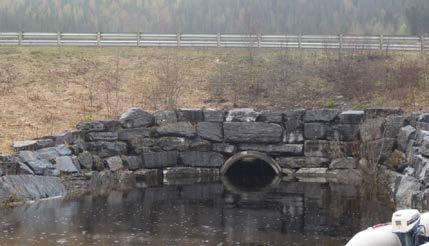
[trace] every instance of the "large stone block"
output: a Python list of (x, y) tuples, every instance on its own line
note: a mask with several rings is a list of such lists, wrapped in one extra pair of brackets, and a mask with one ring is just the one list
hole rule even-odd
[(195, 138), (193, 138), (189, 140), (188, 139), (189, 145), (189, 149), (193, 151), (210, 151), (211, 149), (211, 143), (207, 140), (203, 139), (199, 137)]
[(39, 157), (38, 153), (34, 151), (20, 151), (18, 155), (23, 162), (25, 162), (34, 161), (38, 159)]
[(320, 157), (333, 159), (338, 158), (345, 156), (356, 156), (359, 151), (359, 142), (341, 142), (337, 141), (315, 140), (309, 140), (304, 142), (304, 155), (307, 157)]
[(217, 168), (206, 168), (186, 167), (175, 167), (171, 168), (167, 168), (163, 171), (164, 179), (168, 180), (181, 179), (192, 179), (206, 177), (218, 177), (219, 175), (220, 170)]
[(305, 112), (305, 110), (296, 110), (294, 111), (289, 111), (284, 113), (284, 122), (285, 130), (284, 135), (283, 142), (292, 144), (295, 143), (303, 143), (304, 139), (304, 127), (303, 116)]
[(314, 177), (328, 178), (330, 174), (328, 173), (328, 169), (326, 168), (301, 168), (294, 174), (298, 179), (305, 178), (316, 178)]
[(178, 119), (177, 116), (176, 111), (172, 110), (164, 110), (162, 111), (158, 111), (154, 113), (155, 121), (158, 126), (173, 123), (177, 123)]
[(384, 137), (391, 138), (397, 138), (400, 130), (405, 124), (406, 119), (404, 116), (394, 115), (389, 115), (391, 116), (387, 116), (386, 119), (383, 130), (384, 134)]
[(224, 122), (225, 120), (226, 111), (224, 110), (209, 109), (205, 109), (204, 111), (203, 109), (204, 119), (207, 122)]
[(55, 158), (60, 156), (59, 154), (54, 147), (51, 147), (47, 148), (41, 149), (37, 151), (36, 150), (38, 158), (41, 159), (54, 160)]
[(155, 117), (151, 114), (145, 111), (144, 111), (140, 108), (130, 108), (128, 111), (121, 115), (120, 119), (119, 120), (123, 127), (127, 128), (148, 127), (153, 125), (155, 122)]
[(68, 156), (60, 156), (62, 157), (57, 157), (55, 160), (55, 168), (61, 172), (64, 173), (75, 173), (79, 172), (75, 165), (74, 164), (72, 158)]
[(184, 166), (199, 167), (220, 167), (224, 164), (225, 160), (224, 156), (222, 154), (215, 152), (210, 152), (192, 151), (188, 151), (190, 152), (186, 152), (180, 153), (181, 160)]
[(54, 147), (57, 153), (61, 156), (68, 156), (72, 154), (72, 153), (71, 149), (64, 144), (60, 144), (62, 145), (58, 145)]
[(260, 122), (277, 123), (282, 123), (283, 121), (283, 112), (277, 111), (267, 110), (265, 110), (261, 112), (256, 121)]
[(11, 199), (15, 199), (19, 201), (32, 201), (40, 199), (52, 197), (65, 196), (67, 192), (64, 186), (59, 178), (55, 177), (45, 177), (26, 175), (22, 175), (16, 176), (10, 175), (12, 176), (5, 176), (0, 178), (0, 203), (5, 203)]
[(425, 136), (423, 139), (422, 145), (420, 149), (421, 154), (424, 156), (429, 157), (429, 136)]
[(125, 154), (127, 151), (127, 144), (123, 142), (90, 142), (86, 143), (86, 146), (87, 150), (93, 154), (95, 154), (102, 158), (108, 157)]
[(155, 131), (161, 136), (186, 137), (191, 138), (191, 137), (195, 137), (197, 134), (196, 130), (194, 126), (188, 122), (180, 122), (176, 123), (168, 124), (158, 127)]
[(304, 122), (308, 123), (311, 122), (332, 122), (337, 116), (340, 112), (339, 110), (333, 109), (320, 109), (318, 110), (307, 110), (304, 115)]
[(145, 152), (149, 152), (157, 150), (159, 151), (161, 149), (158, 145), (158, 143), (157, 139), (153, 138), (135, 138), (128, 142), (129, 149), (128, 150), (133, 153), (140, 154)]
[(315, 157), (279, 157), (275, 159), (277, 162), (281, 167), (294, 169), (305, 168), (312, 168), (327, 167), (330, 161), (331, 160), (327, 158)]
[(226, 154), (230, 155), (236, 153), (237, 151), (237, 147), (234, 145), (229, 144), (225, 143), (214, 143), (212, 146), (212, 150), (216, 152), (223, 153), (221, 154)]
[(159, 139), (158, 138), (157, 144), (162, 150), (166, 151), (170, 151), (175, 150), (184, 151), (189, 149), (189, 143), (185, 138), (179, 137), (163, 137)]
[(332, 136), (333, 134), (333, 130), (331, 126), (331, 125), (324, 123), (305, 123), (304, 126), (304, 138), (307, 140), (323, 140), (328, 138), (328, 136)]
[(141, 156), (124, 156), (123, 158), (126, 166), (127, 166), (129, 170), (134, 171), (141, 169), (143, 166), (143, 160)]
[(131, 129), (123, 129), (118, 131), (118, 140), (123, 141), (131, 141), (132, 139), (139, 138), (147, 138), (151, 136), (151, 129), (147, 128), (135, 128)]
[(13, 148), (17, 151), (29, 150), (32, 151), (37, 150), (43, 148), (51, 147), (55, 145), (55, 143), (53, 139), (48, 138), (46, 139), (33, 140), (19, 141), (15, 141), (13, 144)]
[(242, 151), (253, 151), (264, 152), (273, 155), (298, 156), (304, 155), (303, 154), (303, 145), (301, 144), (274, 144), (276, 145), (270, 144), (240, 144), (239, 146), (239, 150)]
[(395, 203), (398, 209), (402, 209), (411, 207), (412, 206), (412, 202), (413, 192), (420, 191), (422, 188), (422, 184), (416, 179), (412, 177), (408, 176), (401, 176), (396, 192), (395, 197)]
[(366, 160), (367, 159), (376, 163), (382, 163), (387, 160), (395, 148), (396, 140), (397, 139), (387, 138), (383, 138), (381, 139), (380, 139), (364, 143), (362, 146), (362, 154), (363, 152), (366, 156)]
[(104, 121), (100, 121), (104, 126), (105, 131), (110, 132), (116, 132), (122, 128), (121, 122), (118, 120), (102, 120)]
[(44, 175), (47, 170), (49, 169), (53, 169), (54, 167), (51, 162), (45, 159), (41, 160), (38, 160), (30, 161), (27, 163), (29, 167), (33, 170), (36, 175)]
[(123, 168), (123, 164), (122, 159), (118, 156), (112, 156), (114, 157), (110, 157), (106, 159), (105, 160), (107, 165), (111, 171), (115, 172), (122, 169)]
[(299, 130), (295, 131), (291, 131), (293, 132), (285, 131), (283, 139), (283, 142), (291, 144), (299, 144), (304, 142), (304, 135), (303, 130)]
[(195, 123), (204, 121), (204, 115), (202, 110), (201, 109), (187, 108), (181, 108), (183, 109), (178, 109), (177, 113), (178, 115), (178, 120), (181, 121), (185, 121)]
[(91, 132), (87, 134), (87, 140), (90, 141), (117, 141), (118, 139), (118, 133), (116, 132)]
[(425, 131), (429, 131), (429, 123), (423, 122), (416, 122), (416, 129), (419, 130)]
[(153, 168), (158, 169), (166, 167), (172, 167), (177, 166), (178, 160), (178, 152), (176, 151), (166, 151), (162, 152), (143, 153), (143, 160), (144, 168)]
[(254, 122), (226, 122), (223, 124), (224, 130), (224, 137), (226, 142), (247, 143), (275, 143), (282, 141), (283, 128), (279, 125), (270, 123)]
[(409, 141), (415, 136), (416, 130), (415, 128), (409, 125), (408, 126), (402, 127), (399, 132), (398, 137), (398, 144), (401, 151), (406, 152), (408, 145)]
[(90, 131), (88, 132), (97, 131), (104, 131), (105, 129), (105, 127), (103, 123), (101, 122), (81, 122), (77, 124), (76, 129), (80, 130), (81, 131)]
[(93, 166), (93, 159), (92, 155), (88, 151), (84, 151), (77, 156), (78, 160), (79, 163), (81, 167), (87, 170), (92, 170)]
[(216, 142), (222, 142), (223, 140), (223, 134), (222, 123), (210, 122), (202, 122), (198, 123), (197, 128), (198, 135), (204, 139), (205, 139)]
[(362, 111), (348, 110), (350, 111), (345, 111), (341, 113), (340, 114), (338, 118), (339, 118), (339, 123), (342, 124), (360, 124), (362, 121), (366, 112)]
[(330, 140), (343, 141), (358, 141), (360, 138), (360, 126), (355, 124), (339, 124), (333, 126), (333, 135), (332, 137), (328, 136), (329, 141)]
[(261, 114), (258, 112), (254, 111), (254, 109), (248, 108), (241, 108), (237, 109), (231, 109), (228, 113), (226, 118), (226, 122), (255, 122), (258, 117)]
[(360, 135), (363, 142), (366, 142), (382, 138), (383, 136), (383, 126), (385, 122), (385, 118), (369, 118), (371, 119), (366, 119), (360, 126)]

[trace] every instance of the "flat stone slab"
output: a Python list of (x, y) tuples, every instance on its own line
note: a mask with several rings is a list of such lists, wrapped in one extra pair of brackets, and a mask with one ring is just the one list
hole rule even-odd
[(196, 136), (197, 134), (196, 130), (194, 126), (188, 122), (177, 122), (179, 123), (174, 123), (168, 124), (161, 126), (156, 129), (157, 133), (161, 136), (186, 137), (188, 137), (188, 138)]
[(222, 142), (223, 140), (223, 134), (222, 123), (210, 122), (202, 122), (198, 123), (197, 128), (198, 135), (204, 139), (216, 142)]
[(226, 118), (226, 122), (255, 122), (258, 117), (260, 114), (260, 113), (251, 108), (240, 108), (236, 109), (231, 109), (228, 113)]
[(340, 113), (339, 118), (339, 123), (342, 124), (360, 124), (362, 121), (364, 117), (365, 113), (364, 111), (363, 111), (350, 110)]
[(224, 137), (226, 142), (247, 143), (277, 143), (282, 141), (283, 133), (283, 129), (280, 125), (276, 124), (259, 122), (226, 122), (223, 124), (224, 130)]
[(278, 157), (276, 160), (278, 164), (282, 167), (287, 168), (297, 169), (304, 168), (315, 168), (326, 167), (329, 165), (330, 159), (326, 158), (316, 157)]
[(25, 175), (18, 175), (16, 176), (12, 175), (10, 176), (5, 176), (0, 178), (0, 203), (4, 204), (6, 202), (21, 202), (30, 201), (53, 197), (64, 196), (68, 193), (58, 177), (37, 176)]
[(151, 168), (158, 169), (166, 167), (172, 167), (177, 166), (178, 160), (178, 152), (176, 151), (166, 151), (162, 152), (144, 153), (143, 154), (143, 158), (144, 168)]
[(204, 119), (207, 122), (223, 122), (225, 119), (226, 111), (224, 110), (209, 109), (205, 109), (204, 111), (203, 109)]
[(155, 120), (157, 125), (163, 125), (173, 123), (177, 123), (178, 120), (176, 112), (173, 110), (164, 110), (162, 111), (158, 111), (154, 113)]
[(55, 168), (64, 173), (75, 173), (79, 172), (75, 165), (74, 164), (72, 158), (68, 156), (63, 156), (61, 157), (57, 157), (55, 160)]
[(215, 176), (219, 176), (220, 172), (218, 168), (205, 168), (185, 167), (175, 167), (171, 168), (167, 168), (163, 170), (164, 179), (173, 179), (194, 178), (210, 176), (211, 177)]
[(280, 155), (295, 156), (299, 156), (303, 155), (303, 144), (263, 144), (265, 145), (257, 144), (240, 144), (239, 146), (239, 150), (242, 151), (255, 151), (267, 153), (273, 155)]
[(220, 167), (224, 164), (225, 160), (224, 156), (223, 155), (216, 152), (210, 152), (194, 151), (190, 151), (188, 152), (184, 152), (180, 154), (180, 155), (182, 162), (185, 166), (198, 167)]

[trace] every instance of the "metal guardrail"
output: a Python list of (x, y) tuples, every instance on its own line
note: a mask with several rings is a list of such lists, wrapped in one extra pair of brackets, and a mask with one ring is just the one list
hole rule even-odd
[(429, 37), (393, 36), (368, 36), (346, 35), (273, 35), (251, 34), (244, 35), (228, 34), (157, 34), (135, 33), (58, 33), (6, 32), (0, 33), (0, 45), (57, 45), (94, 46), (127, 46), (150, 47), (211, 47), (234, 48), (247, 48), (251, 47), (260, 48), (290, 48), (313, 49), (366, 49), (418, 51), (429, 51)]

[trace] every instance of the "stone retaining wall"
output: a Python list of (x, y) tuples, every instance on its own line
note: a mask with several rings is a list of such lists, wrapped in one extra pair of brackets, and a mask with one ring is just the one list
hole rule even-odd
[[(392, 154), (401, 151), (409, 153), (409, 141), (415, 136), (407, 132), (418, 125), (425, 128), (425, 116), (421, 119), (414, 115), (409, 117), (402, 116), (400, 109), (370, 109), (363, 111), (342, 111), (334, 109), (279, 111), (256, 111), (252, 109), (215, 110), (201, 109), (184, 109), (161, 111), (151, 114), (139, 108), (132, 108), (116, 120), (79, 123), (74, 131), (30, 141), (22, 141), (13, 143), (18, 154), (0, 158), (0, 175), (16, 175), (22, 174), (52, 176), (58, 176), (64, 174), (89, 174), (95, 171), (109, 170), (115, 172), (124, 170), (134, 172), (151, 169), (163, 170), (167, 172), (180, 170), (186, 173), (214, 173), (204, 169), (220, 169), (227, 159), (242, 151), (256, 151), (271, 157), (282, 169), (283, 173), (300, 178), (322, 178), (343, 180), (360, 179), (359, 164), (378, 163), (390, 165)], [(413, 145), (429, 146), (429, 140), (420, 137), (421, 141), (415, 141)], [(389, 169), (401, 172), (402, 164)], [(421, 176), (420, 170), (416, 168), (413, 177)]]

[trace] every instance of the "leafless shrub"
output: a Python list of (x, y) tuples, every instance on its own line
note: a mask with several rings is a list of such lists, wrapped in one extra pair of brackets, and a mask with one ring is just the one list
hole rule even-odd
[(151, 86), (150, 91), (150, 99), (154, 105), (153, 104), (154, 108), (165, 107), (171, 109), (176, 108), (178, 101), (179, 96), (184, 84), (183, 77), (183, 72), (180, 65), (179, 58), (175, 57), (167, 56), (163, 61), (163, 63), (156, 68), (155, 73), (156, 83)]
[(3, 96), (11, 92), (11, 91), (16, 84), (16, 80), (19, 76), (16, 70), (15, 69), (13, 64), (8, 64), (0, 66), (0, 95)]

